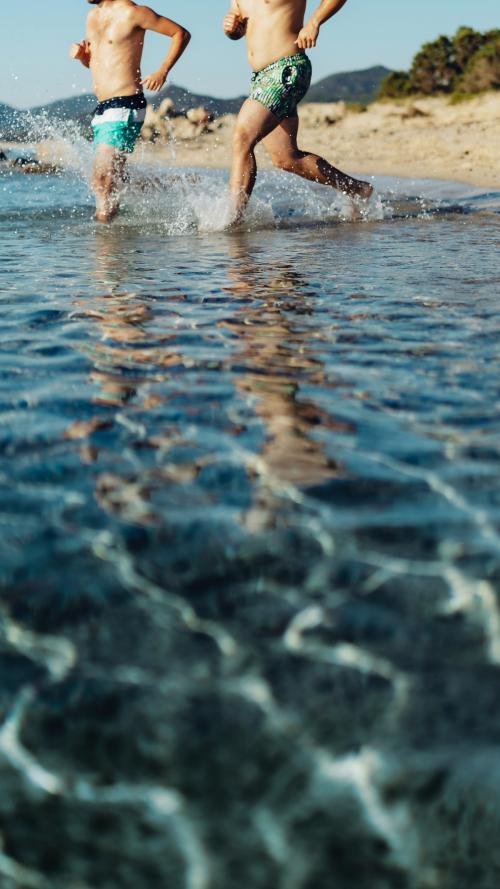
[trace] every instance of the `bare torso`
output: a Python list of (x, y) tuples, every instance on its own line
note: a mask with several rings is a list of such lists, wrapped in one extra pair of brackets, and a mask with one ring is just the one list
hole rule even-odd
[(87, 24), (87, 39), (90, 44), (90, 67), (93, 78), (94, 91), (99, 101), (118, 96), (133, 95), (142, 91), (140, 67), (144, 43), (144, 30), (137, 25), (135, 17), (136, 5), (128, 0), (113, 0), (112, 4), (103, 2), (89, 13)]
[(306, 0), (237, 0), (241, 16), (248, 20), (246, 32), (249, 62), (254, 71), (258, 71), (280, 58), (295, 54), (299, 51), (295, 42), (299, 32), (303, 25), (306, 6)]

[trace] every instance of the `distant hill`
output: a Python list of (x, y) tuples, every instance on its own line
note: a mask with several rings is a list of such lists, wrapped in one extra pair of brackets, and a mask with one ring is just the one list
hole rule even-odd
[(0, 103), (0, 122), (3, 122), (5, 120), (9, 120), (13, 114), (15, 110), (14, 108), (4, 103)]
[(191, 108), (201, 106), (206, 107), (216, 117), (231, 113), (237, 113), (246, 96), (241, 96), (230, 99), (223, 99), (191, 92), (185, 88), (173, 85), (169, 85), (154, 98), (153, 104), (156, 108), (164, 98), (172, 98), (176, 110), (183, 113)]
[[(156, 107), (167, 97), (172, 99), (176, 110), (183, 113), (191, 108), (202, 105), (212, 111), (215, 116), (238, 111), (244, 97), (240, 97), (233, 99), (221, 99), (206, 95), (194, 93), (180, 86), (169, 85), (155, 96), (148, 96), (148, 100)], [(73, 120), (81, 122), (88, 122), (88, 118), (97, 104), (96, 98), (90, 93), (56, 101), (49, 104), (32, 108), (30, 112), (34, 117), (42, 114), (65, 120)]]
[[(172, 98), (176, 111), (183, 113), (192, 108), (202, 105), (210, 110), (215, 116), (238, 111), (244, 98), (226, 99), (220, 99), (205, 95), (196, 94), (180, 86), (169, 85), (155, 96), (148, 96), (148, 100), (156, 107), (166, 98)], [(88, 125), (89, 117), (98, 102), (93, 94), (86, 94), (56, 101), (47, 105), (35, 107), (30, 110), (31, 115), (36, 116), (44, 115), (64, 120), (72, 120)]]
[(25, 132), (25, 112), (20, 111), (4, 103), (0, 103), (0, 139), (11, 140), (22, 138)]
[[(0, 103), (0, 138), (5, 140), (29, 138), (37, 139), (36, 130), (44, 131), (44, 125), (34, 127), (32, 122), (46, 119), (50, 122), (55, 120), (74, 121), (82, 131), (89, 132), (90, 116), (96, 105), (96, 98), (89, 93), (55, 101), (46, 105), (33, 107), (27, 111), (22, 111)], [(385, 77), (391, 73), (389, 69), (381, 66), (365, 70), (332, 75), (311, 86), (306, 98), (307, 101), (326, 102), (341, 100), (366, 103), (375, 98)], [(227, 99), (218, 98), (203, 94), (194, 93), (180, 86), (169, 85), (155, 97), (148, 97), (156, 108), (164, 98), (171, 98), (177, 111), (182, 113), (194, 107), (203, 106), (209, 109), (215, 117), (230, 113), (237, 113), (244, 99), (243, 96)]]
[(43, 106), (37, 106), (30, 109), (30, 114), (34, 116), (46, 115), (63, 120), (87, 121), (89, 115), (93, 110), (97, 104), (95, 96), (91, 94), (85, 94), (55, 101)]
[[(37, 138), (37, 131), (44, 130), (43, 120), (50, 122), (55, 120), (74, 121), (80, 130), (89, 132), (89, 127), (91, 115), (97, 103), (95, 96), (89, 93), (55, 101), (45, 105), (33, 107), (25, 112), (0, 103), (0, 138), (5, 140)], [(232, 99), (221, 99), (210, 96), (197, 94), (179, 86), (169, 85), (156, 96), (148, 98), (156, 108), (164, 98), (172, 98), (176, 110), (183, 113), (191, 108), (202, 105), (210, 110), (215, 117), (228, 113), (237, 113), (244, 99), (243, 96)], [(36, 122), (42, 122), (39, 127)]]
[(375, 99), (378, 94), (383, 80), (392, 72), (384, 66), (376, 66), (371, 68), (353, 72), (334, 74), (327, 77), (312, 85), (306, 97), (306, 101), (313, 102), (331, 102), (343, 100), (349, 102), (369, 103)]

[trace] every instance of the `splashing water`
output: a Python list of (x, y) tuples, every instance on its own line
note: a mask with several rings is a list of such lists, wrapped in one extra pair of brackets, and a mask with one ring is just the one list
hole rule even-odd
[[(368, 204), (361, 206), (353, 217), (353, 204), (348, 198), (332, 189), (306, 182), (290, 175), (264, 171), (259, 174), (258, 183), (243, 224), (244, 230), (251, 230), (326, 225), (338, 222), (371, 222), (418, 216), (424, 217), (442, 213), (464, 213), (487, 206), (485, 201), (491, 196), (495, 208), (496, 197), (466, 186), (423, 181), (412, 183), (413, 195), (406, 193), (407, 183), (395, 181), (387, 177), (379, 177), (377, 181), (378, 190)], [(129, 179), (122, 193), (120, 225), (158, 225), (164, 228), (166, 234), (211, 233), (225, 230), (231, 222), (232, 208), (227, 192), (227, 174), (221, 171), (169, 168), (136, 161), (129, 166)], [(93, 159), (93, 145), (84, 138), (75, 124), (62, 121), (55, 122), (40, 114), (28, 123), (35, 144), (40, 139), (50, 142), (50, 158), (63, 172), (66, 184), (65, 194), (73, 184), (75, 207), (78, 194), (85, 192), (86, 203), (91, 201), (90, 187)], [(169, 143), (173, 164), (176, 158), (175, 141)], [(44, 185), (40, 190), (50, 192), (50, 185)], [(56, 212), (62, 208), (54, 206)]]

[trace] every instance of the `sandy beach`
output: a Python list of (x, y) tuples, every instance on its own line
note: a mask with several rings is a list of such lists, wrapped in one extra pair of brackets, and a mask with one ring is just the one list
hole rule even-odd
[[(349, 172), (373, 176), (386, 175), (415, 179), (432, 178), (459, 181), (480, 187), (500, 189), (500, 93), (494, 92), (452, 104), (446, 96), (371, 103), (365, 110), (352, 109), (344, 103), (306, 103), (300, 108), (301, 126), (300, 145), (324, 156), (333, 164)], [(192, 123), (185, 116), (174, 117), (165, 122), (159, 121), (159, 128), (164, 133), (154, 142), (142, 141), (136, 150), (132, 160), (138, 164), (145, 161), (161, 166), (226, 168), (229, 164), (235, 115), (226, 115), (206, 125)], [(67, 164), (71, 154), (66, 143), (53, 140), (38, 143), (37, 150), (40, 160), (47, 164)], [(264, 149), (259, 147), (257, 151), (259, 167), (269, 168), (270, 164)], [(0, 143), (0, 148), (6, 149), (14, 147), (12, 143)], [(158, 119), (151, 110), (149, 120), (153, 123)]]
[[(454, 104), (444, 97), (372, 103), (365, 111), (350, 110), (343, 102), (328, 104), (304, 104), (301, 109), (301, 147), (314, 150), (342, 169), (369, 175), (388, 175), (412, 178), (434, 178), (460, 181), (481, 187), (500, 189), (500, 93), (490, 93)], [(185, 129), (188, 121), (182, 121), (182, 138), (177, 137), (174, 152), (171, 145), (145, 145), (144, 150), (148, 160), (181, 166), (224, 167), (228, 164), (235, 115), (227, 115), (211, 124), (197, 136)], [(258, 160), (261, 167), (270, 167), (265, 151), (258, 148)]]

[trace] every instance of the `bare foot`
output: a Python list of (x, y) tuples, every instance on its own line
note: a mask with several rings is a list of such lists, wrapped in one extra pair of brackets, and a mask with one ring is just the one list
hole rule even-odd
[(248, 202), (247, 200), (243, 201), (234, 195), (231, 195), (229, 205), (227, 209), (227, 219), (224, 225), (224, 230), (231, 231), (238, 227), (242, 222), (245, 214), (245, 210)]
[(100, 223), (105, 224), (109, 223), (114, 219), (118, 212), (118, 208), (116, 208), (107, 211), (103, 210), (97, 210), (95, 216), (95, 220)]
[(351, 197), (349, 201), (349, 206), (346, 212), (345, 217), (346, 221), (352, 222), (356, 222), (361, 221), (364, 217), (361, 209), (356, 199)]
[(230, 219), (224, 226), (223, 230), (230, 232), (237, 229), (243, 221), (243, 212), (237, 216)]
[(361, 180), (355, 180), (355, 188), (354, 190), (357, 198), (367, 201), (371, 198), (374, 190), (374, 187), (368, 182)]
[(360, 221), (366, 218), (369, 202), (374, 192), (374, 187), (368, 182), (361, 180), (353, 180), (351, 191), (348, 195), (350, 207), (349, 219), (353, 222)]
[(368, 186), (366, 190), (365, 194), (349, 195), (349, 221), (355, 222), (364, 220), (368, 218), (369, 203), (375, 189), (368, 183), (362, 183)]

